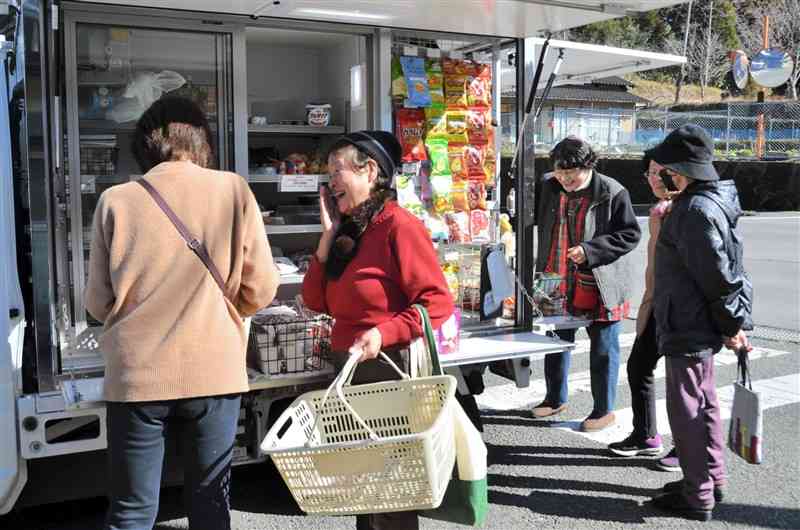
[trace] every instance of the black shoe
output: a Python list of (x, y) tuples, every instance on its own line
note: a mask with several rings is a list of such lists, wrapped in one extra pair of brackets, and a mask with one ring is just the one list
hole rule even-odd
[(671, 492), (662, 494), (651, 499), (649, 502), (653, 507), (674, 513), (688, 519), (706, 522), (711, 520), (712, 516), (712, 509), (702, 509), (690, 506), (681, 492)]
[[(672, 482), (667, 483), (663, 486), (663, 490), (665, 493), (682, 492), (683, 480), (680, 480)], [(718, 503), (722, 503), (724, 499), (724, 489), (720, 486), (715, 485), (713, 490), (715, 502)]]

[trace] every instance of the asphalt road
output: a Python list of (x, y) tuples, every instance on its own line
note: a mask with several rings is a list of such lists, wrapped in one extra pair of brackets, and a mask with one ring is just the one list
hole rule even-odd
[[(765, 462), (758, 466), (749, 465), (727, 450), (730, 481), (725, 502), (716, 508), (713, 522), (703, 525), (668, 516), (642, 504), (666, 482), (678, 479), (680, 474), (655, 471), (649, 458), (620, 459), (608, 456), (603, 442), (587, 438), (571, 428), (591, 410), (591, 396), (585, 386), (576, 383), (571, 391), (568, 411), (552, 421), (533, 421), (528, 410), (541, 397), (535, 389), (541, 386), (542, 362), (533, 364), (532, 390), (516, 391), (503, 379), (487, 374), (487, 390), (479, 399), (486, 428), (484, 435), (489, 451), (490, 510), (486, 529), (535, 528), (605, 529), (636, 526), (642, 528), (800, 528), (800, 454), (797, 441), (800, 437), (800, 356), (799, 343), (756, 340), (755, 344), (771, 349), (752, 363), (753, 381), (766, 384), (789, 377), (789, 392), (784, 391), (780, 405), (765, 410)], [(755, 318), (758, 325), (800, 331), (800, 213), (752, 216), (742, 220), (746, 259), (756, 292)], [(312, 517), (301, 514), (271, 464), (235, 468), (232, 488), (233, 530), (354, 529), (353, 517)], [(102, 498), (31, 509), (0, 518), (0, 528), (11, 530), (90, 530), (101, 527), (105, 502)], [(180, 488), (164, 489), (157, 529), (172, 530), (189, 528), (180, 505)], [(623, 364), (616, 408), (622, 418), (630, 402)], [(736, 377), (733, 364), (717, 366), (717, 388), (728, 387)], [(589, 368), (586, 353), (575, 354), (570, 375), (578, 380)], [(421, 528), (460, 528), (424, 519)], [(658, 399), (664, 399), (663, 378), (658, 384)], [(504, 401), (506, 394), (523, 398)], [(644, 246), (636, 252), (643, 258)], [(630, 348), (623, 349), (624, 361)], [(662, 433), (668, 427), (661, 422)]]

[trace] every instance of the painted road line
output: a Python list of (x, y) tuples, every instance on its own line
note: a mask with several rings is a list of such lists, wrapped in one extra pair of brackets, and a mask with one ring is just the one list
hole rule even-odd
[[(512, 383), (487, 387), (484, 392), (476, 397), (479, 407), (486, 409), (501, 410), (509, 410), (529, 408), (539, 403), (544, 397), (546, 393), (545, 379), (536, 379), (530, 381), (530, 387), (519, 389)], [(590, 372), (588, 370), (569, 374), (568, 379), (569, 393), (591, 392)], [(773, 358), (785, 355), (798, 353), (798, 351), (793, 352), (757, 347), (750, 353), (750, 361), (768, 358)], [(724, 366), (736, 364), (737, 360), (735, 354), (726, 351), (715, 355), (715, 365)], [(618, 384), (627, 387), (627, 371), (624, 363), (620, 367)], [(664, 362), (659, 362), (653, 374), (657, 380), (665, 377)], [(543, 362), (535, 364), (535, 369), (542, 370)], [(580, 353), (577, 347), (575, 352)]]
[[(753, 390), (760, 393), (761, 402), (764, 410), (800, 402), (800, 372), (789, 375), (753, 381)], [(616, 424), (600, 432), (586, 433), (578, 430), (582, 418), (563, 422), (553, 423), (551, 427), (566, 430), (570, 430), (583, 437), (604, 445), (622, 440), (630, 434), (632, 426), (632, 409), (628, 408), (615, 411)], [(734, 391), (733, 385), (728, 385), (717, 389), (721, 412), (722, 421), (730, 418)], [(657, 424), (659, 432), (662, 436), (671, 433), (666, 408), (666, 402), (663, 398), (656, 401)]]

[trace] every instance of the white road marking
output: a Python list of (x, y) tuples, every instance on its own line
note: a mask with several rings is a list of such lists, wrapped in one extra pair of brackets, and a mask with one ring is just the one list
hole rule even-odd
[[(800, 402), (800, 372), (789, 375), (753, 381), (753, 390), (759, 392), (763, 410)], [(632, 409), (627, 408), (615, 411), (616, 421), (615, 425), (598, 432), (588, 433), (578, 430), (582, 418), (564, 422), (554, 423), (551, 427), (572, 431), (579, 435), (604, 445), (621, 440), (630, 434), (632, 423)], [(717, 388), (721, 412), (721, 417), (723, 421), (731, 417), (734, 389), (733, 385)], [(659, 432), (662, 436), (671, 433), (666, 408), (666, 403), (664, 399), (659, 399), (656, 403), (657, 423)]]
[[(487, 387), (484, 392), (476, 397), (477, 403), (481, 408), (497, 410), (507, 410), (531, 408), (542, 400), (547, 392), (544, 379), (532, 379), (528, 388), (519, 389), (512, 383)], [(588, 370), (569, 374), (568, 379), (569, 393), (591, 392), (590, 372)], [(756, 347), (750, 354), (751, 362), (763, 358), (772, 358), (794, 353), (799, 353)], [(720, 366), (736, 364), (737, 360), (734, 354), (726, 351), (715, 355), (715, 364)], [(618, 389), (618, 393), (626, 390), (627, 374), (626, 365), (622, 364), (619, 371), (619, 380), (618, 385), (622, 385), (622, 390)], [(588, 352), (588, 340), (577, 341), (577, 346), (572, 355)], [(634, 334), (620, 335), (620, 347), (625, 348), (631, 345)], [(665, 377), (664, 362), (659, 362), (654, 373), (657, 379)], [(543, 361), (534, 364), (534, 371), (543, 372)], [(631, 425), (629, 420), (626, 426)]]

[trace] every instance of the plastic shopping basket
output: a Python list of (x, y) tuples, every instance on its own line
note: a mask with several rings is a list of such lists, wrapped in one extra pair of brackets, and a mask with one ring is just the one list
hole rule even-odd
[(346, 514), (375, 513), (436, 508), (441, 502), (452, 473), (455, 457), (452, 405), (455, 399), (456, 380), (448, 375), (411, 379), (383, 354), (381, 354), (404, 379), (361, 385), (350, 385), (359, 355), (351, 357), (328, 389), (306, 393), (297, 398), (275, 423), (261, 444), (261, 451), (270, 455), (301, 509), (312, 514)]

